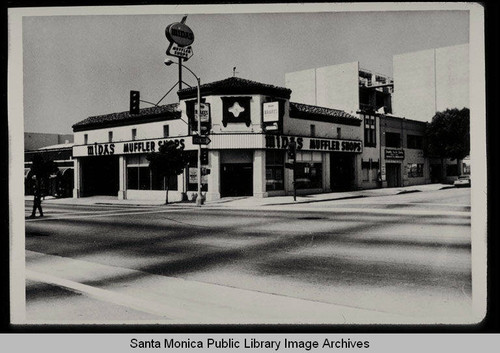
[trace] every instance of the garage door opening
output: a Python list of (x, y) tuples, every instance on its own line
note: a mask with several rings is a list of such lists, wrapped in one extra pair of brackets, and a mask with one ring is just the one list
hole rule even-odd
[(100, 157), (90, 157), (82, 159), (82, 182), (81, 193), (83, 197), (103, 195), (110, 196), (117, 196), (119, 188), (119, 161), (117, 156), (104, 156)]
[(253, 196), (253, 169), (252, 164), (248, 164), (221, 164), (221, 197), (236, 196)]

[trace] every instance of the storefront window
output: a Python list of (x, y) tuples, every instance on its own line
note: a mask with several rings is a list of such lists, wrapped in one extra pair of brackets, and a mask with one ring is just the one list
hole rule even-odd
[(414, 164), (408, 164), (408, 177), (411, 178), (419, 177), (423, 177), (423, 164), (418, 164), (412, 163)]
[[(134, 190), (166, 190), (165, 183), (166, 178), (162, 177), (151, 171), (149, 167), (149, 163), (144, 155), (140, 156), (129, 156), (127, 160), (127, 189)], [(169, 182), (169, 190), (178, 190), (177, 176), (171, 176)]]
[(311, 163), (297, 162), (295, 170), (296, 176), (295, 178), (297, 189), (301, 189), (322, 188), (322, 163)]
[(275, 151), (271, 150), (266, 152), (266, 191), (284, 190), (284, 151)]

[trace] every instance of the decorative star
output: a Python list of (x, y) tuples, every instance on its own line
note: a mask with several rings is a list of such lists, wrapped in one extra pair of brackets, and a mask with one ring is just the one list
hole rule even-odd
[(235, 102), (232, 107), (231, 107), (227, 110), (232, 113), (236, 118), (244, 111), (245, 111), (245, 108), (241, 107), (238, 102)]

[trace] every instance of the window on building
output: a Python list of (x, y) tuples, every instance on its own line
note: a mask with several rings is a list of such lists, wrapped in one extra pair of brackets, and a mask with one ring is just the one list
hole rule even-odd
[[(370, 172), (369, 163), (367, 162), (363, 162), (362, 165), (362, 181), (368, 182), (369, 180), (370, 182)], [(369, 165), (366, 165), (367, 164)]]
[(284, 165), (285, 151), (277, 150), (267, 150), (266, 153), (266, 191), (284, 190)]
[(169, 137), (169, 125), (164, 125), (163, 128), (163, 137)]
[(131, 130), (132, 140), (136, 140), (137, 134), (137, 130), (138, 129), (134, 128)]
[(408, 134), (407, 137), (407, 148), (412, 149), (422, 149), (423, 147), (423, 136), (413, 135)]
[(376, 120), (374, 116), (370, 115), (364, 115), (364, 143), (365, 147), (376, 147)]
[(108, 133), (108, 142), (112, 142), (113, 140), (113, 133), (114, 132), (110, 131)]
[(315, 125), (311, 124), (310, 127), (310, 135), (311, 137), (315, 137), (316, 136), (316, 132)]
[(88, 144), (88, 134), (84, 134), (84, 144)]
[(296, 174), (295, 180), (296, 180), (297, 189), (303, 189), (322, 188), (322, 163), (302, 162), (297, 162), (295, 170)]
[(128, 156), (127, 161), (127, 189), (134, 190), (166, 190), (166, 184), (168, 181), (169, 190), (178, 190), (177, 180), (177, 176), (171, 176), (167, 182), (166, 177), (162, 177), (152, 171), (149, 167), (149, 162), (147, 160), (145, 155), (137, 155), (133, 156)]
[(400, 148), (401, 146), (401, 142), (400, 135), (399, 133), (387, 132), (386, 131), (385, 136), (386, 143), (385, 146), (387, 147)]
[(410, 163), (407, 165), (408, 171), (408, 177), (410, 178), (423, 177), (423, 164)]
[(341, 128), (339, 127), (337, 127), (337, 138), (340, 139), (341, 139)]

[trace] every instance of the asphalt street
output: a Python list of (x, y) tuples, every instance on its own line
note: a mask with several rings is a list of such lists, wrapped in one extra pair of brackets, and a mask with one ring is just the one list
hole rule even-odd
[[(365, 313), (373, 314), (374, 320), (443, 323), (467, 322), (471, 314), (471, 242), (470, 189), (448, 189), (399, 195), (306, 203), (299, 205), (266, 206), (258, 210), (241, 210), (218, 207), (145, 206), (44, 204), (44, 218), (26, 219), (27, 319), (33, 321), (64, 322), (87, 321), (112, 322), (169, 320), (193, 323), (209, 316), (212, 322), (294, 322), (338, 323), (339, 319), (332, 316), (340, 312), (340, 322), (354, 322)], [(26, 216), (31, 212), (31, 203), (26, 201)]]

